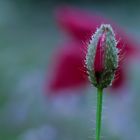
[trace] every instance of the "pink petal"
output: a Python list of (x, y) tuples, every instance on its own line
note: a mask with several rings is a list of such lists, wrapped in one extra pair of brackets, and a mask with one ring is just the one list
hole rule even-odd
[(53, 65), (55, 65), (55, 69), (53, 71), (53, 77), (50, 82), (49, 89), (52, 91), (57, 91), (65, 89), (69, 89), (76, 88), (78, 87), (87, 85), (88, 81), (86, 76), (85, 75), (82, 70), (84, 70), (84, 56), (82, 51), (83, 46), (81, 43), (72, 41), (62, 45), (61, 47), (57, 52), (55, 56), (53, 54)]
[(61, 6), (63, 7), (59, 7), (56, 11), (56, 19), (60, 27), (65, 31), (75, 38), (79, 40), (85, 41), (89, 41), (89, 39), (91, 36), (95, 31), (98, 26), (100, 26), (101, 22), (106, 22), (106, 20), (100, 16), (94, 15), (83, 10), (83, 11), (79, 9), (73, 7), (65, 6)]
[(104, 66), (105, 61), (104, 63), (105, 57), (104, 53), (105, 55), (105, 47), (107, 46), (104, 45), (106, 40), (106, 33), (103, 33), (100, 37), (98, 42), (97, 45), (95, 56), (94, 65), (94, 69), (95, 73), (102, 73), (102, 71), (104, 70), (105, 64)]

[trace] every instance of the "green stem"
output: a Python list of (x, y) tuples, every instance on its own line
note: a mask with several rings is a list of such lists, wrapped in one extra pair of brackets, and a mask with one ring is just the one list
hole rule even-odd
[(96, 117), (96, 140), (100, 140), (101, 126), (102, 112), (102, 98), (103, 94), (102, 96), (103, 92), (103, 89), (98, 88), (97, 91), (97, 104)]

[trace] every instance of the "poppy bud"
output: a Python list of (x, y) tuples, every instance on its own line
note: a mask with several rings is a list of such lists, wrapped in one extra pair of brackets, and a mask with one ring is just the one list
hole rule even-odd
[(85, 60), (88, 76), (89, 74), (89, 79), (94, 86), (101, 89), (105, 88), (110, 85), (111, 85), (115, 75), (116, 70), (118, 67), (118, 62), (119, 56), (118, 58), (118, 53), (117, 42), (115, 38), (115, 35), (111, 26), (107, 24), (104, 24), (100, 26), (92, 37), (92, 38), (88, 46), (88, 50), (86, 56), (86, 60)]

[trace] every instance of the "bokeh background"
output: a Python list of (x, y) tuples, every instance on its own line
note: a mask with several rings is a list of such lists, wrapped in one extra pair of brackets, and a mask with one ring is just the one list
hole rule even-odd
[[(76, 88), (70, 88), (51, 91), (49, 90), (49, 86), (57, 70), (54, 65), (57, 60), (57, 52), (63, 43), (64, 42), (71, 41), (71, 37), (62, 30), (56, 18), (56, 9), (60, 6), (65, 5), (74, 7), (82, 10), (89, 11), (90, 14), (98, 13), (104, 17), (110, 19), (128, 34), (130, 38), (140, 44), (139, 38), (140, 36), (140, 18), (139, 0), (75, 0), (23, 0), (0, 0), (0, 140), (89, 140), (93, 140), (95, 135), (95, 121), (96, 99), (96, 89), (89, 84), (87, 87), (80, 86)], [(136, 58), (129, 60), (129, 64), (127, 63), (124, 70), (127, 77), (124, 85), (117, 89), (105, 90), (104, 99), (103, 115), (102, 138), (104, 140), (140, 140), (140, 100), (139, 90), (140, 92), (140, 73), (139, 57)], [(138, 49), (139, 45), (136, 46)]]

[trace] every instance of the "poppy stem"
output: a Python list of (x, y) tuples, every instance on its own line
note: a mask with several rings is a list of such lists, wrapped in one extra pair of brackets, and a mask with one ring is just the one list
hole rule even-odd
[(99, 88), (97, 90), (97, 104), (96, 117), (96, 140), (100, 140), (101, 127), (102, 113), (102, 103), (103, 93), (103, 89)]

